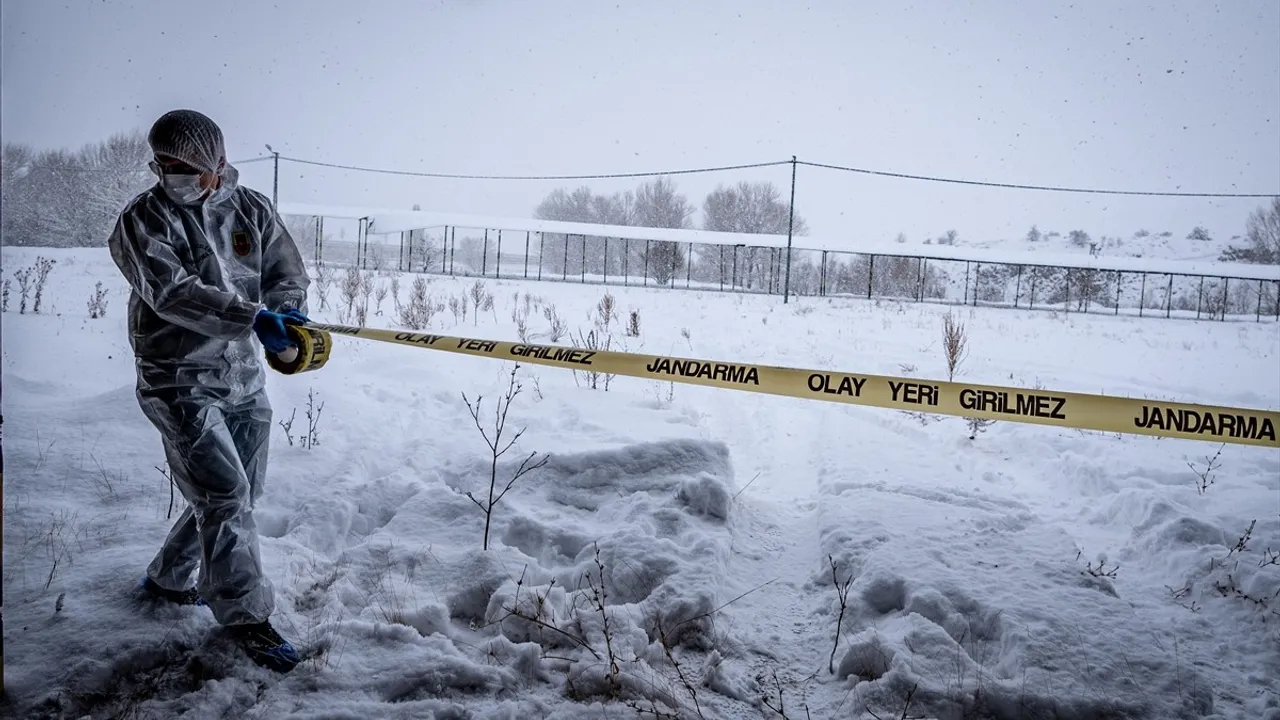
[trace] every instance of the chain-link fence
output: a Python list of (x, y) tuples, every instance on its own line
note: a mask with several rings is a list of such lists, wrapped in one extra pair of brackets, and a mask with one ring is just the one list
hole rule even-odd
[(327, 265), (374, 271), (391, 270), (452, 276), (528, 280), (813, 297), (857, 297), (1081, 313), (1218, 320), (1280, 321), (1280, 280), (1151, 271), (1068, 267), (1024, 263), (957, 260), (918, 252), (895, 254), (816, 250), (793, 247), (790, 252), (780, 247), (673, 242), (552, 233), (448, 227), (371, 236), (364, 220), (359, 221), (356, 240), (336, 239), (324, 231), (324, 218), (309, 219), (315, 230), (314, 245), (299, 237), (312, 259)]

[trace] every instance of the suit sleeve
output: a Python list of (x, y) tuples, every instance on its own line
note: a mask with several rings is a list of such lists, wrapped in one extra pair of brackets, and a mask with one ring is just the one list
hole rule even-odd
[(108, 241), (111, 256), (132, 289), (149, 308), (165, 320), (206, 336), (226, 340), (241, 339), (250, 333), (259, 305), (246, 301), (235, 294), (203, 283), (199, 277), (188, 272), (174, 246), (174, 230), (163, 215), (140, 203), (126, 210), (119, 218)]
[(268, 205), (265, 209), (263, 235), (265, 241), (262, 259), (262, 288), (264, 305), (274, 312), (283, 312), (289, 309), (296, 309), (306, 314), (310, 281), (304, 261), (295, 241), (275, 211)]

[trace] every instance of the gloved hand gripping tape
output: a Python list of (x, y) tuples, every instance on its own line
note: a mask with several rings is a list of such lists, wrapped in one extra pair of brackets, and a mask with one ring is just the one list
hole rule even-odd
[(296, 356), (287, 362), (282, 357), (270, 352), (265, 353), (269, 367), (285, 375), (291, 375), (316, 370), (324, 366), (329, 358), (332, 346), (331, 335), (326, 331), (295, 325), (286, 325), (286, 329), (296, 346), (283, 354), (286, 358), (296, 350)]

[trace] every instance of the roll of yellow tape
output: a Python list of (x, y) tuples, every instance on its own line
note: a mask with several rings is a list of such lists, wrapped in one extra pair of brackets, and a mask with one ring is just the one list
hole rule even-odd
[(296, 345), (297, 353), (291, 361), (287, 362), (271, 352), (266, 353), (268, 365), (274, 370), (287, 376), (319, 369), (324, 366), (329, 358), (332, 346), (332, 340), (328, 331), (295, 325), (287, 325), (286, 328)]

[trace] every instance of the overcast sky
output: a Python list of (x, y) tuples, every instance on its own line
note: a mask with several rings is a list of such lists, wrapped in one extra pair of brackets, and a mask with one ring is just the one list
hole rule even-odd
[[(647, 171), (799, 159), (891, 171), (1003, 182), (1159, 191), (1280, 192), (1280, 2), (1269, 0), (1050, 3), (1046, 1), (824, 2), (527, 1), (255, 0), (173, 3), (160, 0), (4, 0), (0, 130), (4, 141), (47, 147), (75, 146), (150, 123), (171, 107), (197, 108), (222, 124), (233, 159), (264, 155), (266, 142), (288, 155), (334, 163), (466, 174), (578, 174)], [(818, 236), (881, 241), (903, 232), (915, 243), (956, 228), (962, 241), (1023, 236), (1029, 227), (1129, 237), (1138, 227), (1184, 235), (1199, 223), (1219, 237), (1242, 233), (1247, 215), (1263, 201), (1108, 197), (963, 187), (800, 167), (796, 207)], [(519, 182), (417, 179), (281, 164), (281, 200), (524, 216), (554, 187), (584, 184), (611, 193), (641, 181)], [(787, 193), (790, 167), (676, 178), (696, 206), (717, 183), (769, 179)], [(242, 166), (243, 182), (270, 193), (271, 163)]]

